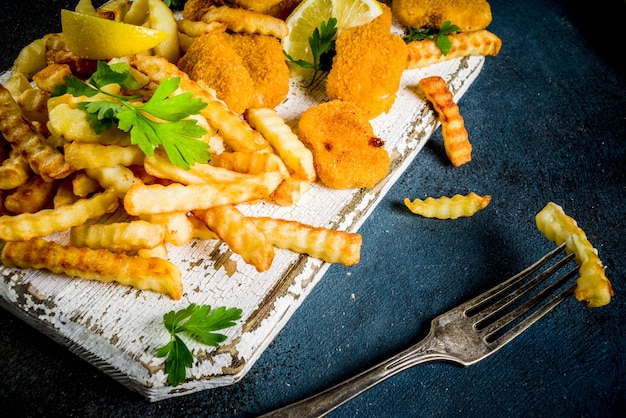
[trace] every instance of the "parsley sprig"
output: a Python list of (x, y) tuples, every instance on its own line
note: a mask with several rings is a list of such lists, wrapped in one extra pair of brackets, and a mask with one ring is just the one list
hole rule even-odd
[(448, 54), (452, 45), (448, 35), (458, 31), (460, 29), (457, 25), (452, 25), (450, 21), (445, 21), (439, 30), (432, 28), (407, 28), (405, 36), (403, 38), (406, 43), (413, 41), (418, 41), (426, 39), (435, 39), (436, 46), (439, 48), (444, 56)]
[(312, 34), (308, 39), (309, 44), (313, 58), (313, 63), (302, 59), (296, 60), (285, 52), (288, 62), (304, 69), (310, 69), (314, 70), (313, 78), (309, 84), (310, 86), (316, 80), (318, 73), (330, 71), (332, 64), (332, 59), (335, 53), (335, 37), (337, 33), (337, 18), (329, 18), (328, 22), (322, 22), (319, 28), (315, 28)]
[(227, 338), (225, 335), (212, 332), (234, 326), (236, 320), (241, 318), (242, 310), (238, 308), (231, 308), (219, 307), (212, 311), (210, 305), (197, 305), (192, 303), (187, 308), (177, 311), (170, 311), (164, 315), (163, 320), (165, 327), (170, 334), (170, 341), (165, 345), (157, 349), (156, 356), (161, 357), (166, 357), (165, 371), (168, 376), (168, 382), (173, 386), (180, 384), (186, 377), (186, 369), (193, 366), (193, 356), (186, 344), (180, 336), (181, 333), (185, 333), (197, 341), (216, 347)]
[(135, 91), (142, 86), (131, 74), (128, 64), (123, 62), (111, 64), (98, 62), (97, 71), (85, 82), (74, 77), (66, 77), (66, 84), (58, 87), (52, 96), (70, 94), (75, 97), (85, 97), (89, 99), (79, 103), (78, 108), (87, 112), (87, 119), (97, 134), (111, 128), (116, 124), (119, 129), (130, 133), (131, 143), (137, 145), (148, 156), (152, 156), (159, 145), (163, 146), (171, 162), (188, 170), (195, 162), (206, 163), (210, 159), (209, 146), (206, 142), (198, 139), (208, 132), (193, 119), (187, 118), (198, 113), (208, 105), (201, 100), (194, 97), (188, 92), (172, 96), (179, 86), (180, 78), (164, 79), (147, 101), (143, 102), (144, 94), (113, 94), (107, 86), (118, 84), (124, 93)]
[(163, 0), (164, 3), (171, 9), (177, 11), (183, 10), (184, 6), (187, 1), (188, 0)]

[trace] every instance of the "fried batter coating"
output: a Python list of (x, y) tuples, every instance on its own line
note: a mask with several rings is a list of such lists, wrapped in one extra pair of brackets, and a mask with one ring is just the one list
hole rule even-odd
[(388, 174), (390, 159), (382, 140), (376, 137), (369, 121), (361, 109), (355, 103), (333, 100), (312, 107), (305, 111), (301, 117), (298, 124), (299, 135), (304, 144), (312, 150), (316, 172), (321, 182), (328, 187), (338, 189), (372, 187)]
[(178, 65), (181, 70), (187, 73), (194, 80), (202, 80), (211, 88), (215, 90), (217, 97), (225, 102), (229, 109), (239, 114), (243, 113), (250, 106), (254, 92), (254, 82), (243, 62), (242, 58), (232, 47), (230, 42), (231, 36), (224, 32), (211, 32), (196, 38), (186, 53), (179, 61)]
[(179, 68), (188, 73), (193, 80), (202, 80), (211, 88), (215, 90), (218, 98), (224, 101), (231, 110), (239, 114), (252, 107), (265, 107), (274, 108), (283, 101), (289, 91), (289, 70), (285, 61), (280, 42), (272, 36), (256, 34), (231, 34), (223, 32), (213, 32), (197, 37), (178, 64)]
[(408, 56), (408, 47), (401, 37), (390, 33), (391, 21), (391, 13), (389, 8), (383, 5), (384, 14), (368, 24), (346, 29), (339, 35), (336, 44), (336, 54), (327, 81), (326, 91), (329, 98), (347, 101), (357, 104), (365, 113), (369, 120), (389, 110), (394, 103), (402, 74), (406, 67)]
[(399, 22), (407, 27), (420, 28), (425, 27), (439, 29), (445, 21), (449, 21), (454, 25), (458, 26), (460, 31), (480, 30), (485, 28), (491, 23), (492, 17), (490, 5), (486, 0), (394, 0), (391, 7), (394, 15)]

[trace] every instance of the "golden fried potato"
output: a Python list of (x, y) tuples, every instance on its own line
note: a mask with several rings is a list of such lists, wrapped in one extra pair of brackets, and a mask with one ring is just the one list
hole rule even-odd
[(4, 204), (6, 210), (16, 215), (24, 213), (33, 213), (45, 208), (50, 204), (55, 193), (59, 181), (53, 181), (47, 182), (39, 176), (30, 176), (26, 182), (15, 189), (6, 198)]
[(576, 282), (575, 296), (577, 300), (589, 307), (599, 307), (608, 304), (614, 294), (611, 284), (605, 274), (605, 268), (598, 256), (598, 252), (589, 241), (584, 231), (580, 228), (572, 217), (566, 215), (562, 207), (550, 201), (536, 216), (537, 227), (549, 240), (554, 242), (558, 245), (565, 243), (567, 252), (575, 254), (575, 260), (579, 267), (580, 276)]
[(312, 151), (316, 173), (321, 182), (328, 187), (338, 189), (372, 187), (387, 175), (390, 162), (389, 156), (384, 147), (384, 142), (374, 134), (373, 129), (366, 116), (355, 103), (334, 100), (311, 107), (302, 114), (298, 124), (299, 137), (308, 148)]
[(437, 113), (441, 123), (444, 146), (447, 155), (451, 162), (456, 167), (471, 161), (471, 155), (472, 147), (469, 141), (467, 129), (465, 129), (464, 122), (454, 98), (445, 81), (440, 76), (431, 76), (420, 80), (417, 87), (431, 104)]
[(124, 252), (133, 251), (145, 248), (151, 248), (155, 247), (163, 242), (165, 238), (165, 226), (152, 223), (142, 220), (135, 221), (110, 223), (106, 224), (80, 225), (72, 227), (70, 231), (70, 245), (77, 247), (88, 247), (92, 249), (106, 249), (115, 252)]
[(491, 200), (491, 195), (480, 196), (472, 192), (466, 195), (457, 194), (452, 197), (443, 196), (438, 198), (429, 197), (423, 200), (417, 199), (411, 201), (407, 198), (404, 199), (404, 203), (412, 213), (428, 218), (449, 219), (456, 219), (460, 217), (468, 217), (472, 216), (487, 206)]
[(270, 240), (274, 246), (299, 253), (306, 254), (330, 263), (339, 263), (347, 266), (357, 264), (360, 258), (360, 250), (362, 242), (362, 238), (360, 234), (315, 227), (295, 221), (265, 217), (251, 218), (254, 223)]
[(13, 148), (9, 153), (9, 157), (3, 160), (0, 166), (0, 190), (8, 190), (13, 189), (25, 183), (28, 179), (31, 172), (28, 162), (24, 159), (19, 151)]
[(204, 210), (194, 211), (194, 216), (203, 221), (207, 226), (211, 230), (223, 241), (228, 245), (231, 250), (242, 257), (246, 263), (253, 265), (260, 273), (270, 268), (275, 254), (273, 246), (264, 233), (258, 229), (253, 221), (246, 217), (237, 209), (233, 206), (227, 205), (223, 205)]
[(140, 218), (148, 221), (153, 224), (154, 224), (164, 227), (164, 241), (179, 246), (188, 243), (194, 236), (194, 226), (189, 219), (189, 217), (186, 213), (176, 212), (172, 212), (170, 213), (162, 213), (142, 215)]
[(175, 265), (161, 258), (147, 258), (136, 256), (129, 256), (123, 253), (116, 253), (105, 250), (93, 250), (87, 247), (79, 248), (68, 246), (63, 246), (55, 242), (47, 241), (42, 238), (33, 238), (26, 241), (7, 242), (1, 254), (2, 263), (7, 267), (46, 269), (57, 274), (64, 274), (73, 277), (104, 282), (115, 282), (144, 290), (151, 290), (168, 295), (176, 300), (181, 299), (183, 287), (180, 272)]
[(33, 75), (33, 81), (38, 88), (49, 93), (54, 92), (57, 86), (65, 84), (65, 78), (73, 76), (70, 66), (66, 64), (58, 64), (55, 63), (48, 65)]
[(211, 166), (222, 168), (234, 172), (248, 174), (259, 174), (265, 172), (269, 172), (273, 171), (280, 172), (284, 179), (290, 178), (288, 169), (283, 160), (277, 155), (273, 153), (249, 152), (223, 152), (212, 156), (210, 163)]
[(449, 21), (460, 28), (460, 31), (478, 30), (486, 28), (491, 22), (492, 18), (491, 8), (487, 0), (394, 0), (392, 3), (392, 10), (394, 15), (400, 23), (407, 27), (420, 28), (432, 28), (439, 29), (445, 21)]
[(395, 100), (402, 74), (407, 64), (408, 48), (402, 37), (390, 33), (391, 20), (389, 8), (383, 5), (384, 13), (370, 23), (346, 29), (341, 32), (336, 41), (336, 53), (327, 80), (326, 91), (329, 98), (352, 102), (358, 105), (370, 119), (390, 110)]
[(285, 38), (288, 34), (289, 30), (287, 25), (284, 20), (276, 18), (270, 15), (242, 8), (235, 8), (228, 6), (214, 6), (207, 9), (201, 17), (201, 20), (207, 23), (214, 22), (219, 22), (225, 24), (228, 30), (235, 33), (257, 34), (266, 35), (280, 39)]
[(445, 56), (437, 46), (435, 39), (428, 39), (417, 41), (412, 41), (407, 44), (408, 48), (408, 58), (407, 69), (411, 69), (427, 67), (434, 64), (461, 57), (470, 56), (493, 56), (498, 55), (502, 44), (501, 38), (486, 30), (477, 30), (479, 31), (461, 32), (447, 35), (451, 42), (450, 50)]

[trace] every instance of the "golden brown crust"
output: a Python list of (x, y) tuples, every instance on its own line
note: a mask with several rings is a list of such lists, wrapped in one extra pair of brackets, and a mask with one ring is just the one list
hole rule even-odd
[(491, 9), (487, 0), (394, 0), (392, 3), (392, 10), (394, 15), (400, 23), (408, 27), (419, 28), (428, 27), (439, 29), (445, 21), (449, 21), (460, 28), (460, 31), (480, 30), (485, 28), (491, 23), (492, 17)]

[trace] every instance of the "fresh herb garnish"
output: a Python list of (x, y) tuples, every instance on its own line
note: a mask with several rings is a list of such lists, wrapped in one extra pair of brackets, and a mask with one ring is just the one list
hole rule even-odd
[(237, 308), (230, 308), (220, 307), (212, 311), (209, 305), (197, 305), (192, 303), (187, 308), (177, 311), (171, 311), (165, 314), (163, 318), (164, 325), (170, 334), (170, 341), (165, 345), (157, 349), (156, 356), (161, 357), (166, 357), (165, 372), (168, 376), (168, 383), (175, 387), (186, 379), (186, 369), (193, 366), (193, 357), (189, 349), (178, 334), (185, 333), (197, 341), (216, 347), (227, 338), (225, 335), (212, 332), (236, 325), (235, 321), (241, 318), (242, 310)]
[(330, 71), (332, 64), (332, 59), (335, 53), (335, 37), (337, 33), (337, 18), (331, 18), (326, 22), (322, 22), (320, 28), (316, 28), (308, 39), (309, 44), (313, 58), (313, 62), (309, 62), (305, 60), (296, 60), (285, 52), (288, 62), (304, 69), (312, 69), (314, 72), (310, 85), (314, 82), (319, 72), (325, 72)]
[(187, 1), (188, 0), (163, 0), (163, 1), (170, 9), (175, 10), (183, 10), (184, 6)]
[(129, 95), (113, 94), (105, 87), (117, 83), (125, 93), (142, 87), (131, 73), (127, 63), (122, 62), (109, 65), (103, 62), (98, 62), (97, 71), (85, 82), (73, 77), (67, 77), (65, 85), (58, 86), (52, 96), (57, 96), (69, 93), (75, 97), (86, 97), (92, 99), (79, 103), (78, 108), (88, 113), (87, 119), (97, 134), (101, 133), (117, 124), (118, 128), (130, 134), (131, 143), (137, 145), (148, 156), (152, 156), (157, 146), (162, 145), (172, 163), (187, 169), (196, 162), (205, 163), (210, 159), (209, 145), (200, 139), (207, 131), (193, 119), (186, 119), (190, 116), (198, 114), (208, 105), (200, 99), (194, 98), (189, 92), (171, 96), (179, 86), (180, 78), (164, 79), (157, 88), (150, 99), (144, 103), (142, 94)]
[(450, 21), (445, 21), (439, 30), (432, 28), (407, 28), (405, 36), (403, 38), (406, 43), (413, 41), (418, 41), (426, 39), (435, 39), (436, 46), (439, 48), (444, 56), (448, 54), (452, 45), (448, 35), (458, 31), (460, 29), (457, 25), (452, 25)]

